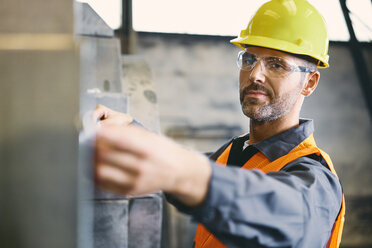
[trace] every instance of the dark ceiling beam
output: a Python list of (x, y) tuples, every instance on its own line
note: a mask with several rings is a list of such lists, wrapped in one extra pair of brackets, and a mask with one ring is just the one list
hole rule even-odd
[(348, 8), (345, 0), (340, 0), (340, 4), (342, 9), (347, 26), (350, 35), (349, 46), (351, 52), (359, 82), (369, 113), (370, 119), (372, 122), (372, 84), (367, 65), (367, 62), (364, 57), (361, 44), (356, 37), (350, 16), (350, 12)]

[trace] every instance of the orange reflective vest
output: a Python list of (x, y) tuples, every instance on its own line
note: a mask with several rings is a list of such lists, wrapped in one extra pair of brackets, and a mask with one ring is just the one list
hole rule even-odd
[[(243, 165), (242, 169), (258, 169), (264, 172), (264, 173), (277, 171), (281, 170), (284, 166), (298, 158), (312, 154), (315, 154), (324, 158), (330, 170), (337, 176), (337, 175), (329, 155), (317, 147), (313, 135), (311, 135), (289, 153), (271, 162), (260, 152), (257, 153)], [(201, 224), (199, 224), (197, 228), (194, 240), (195, 242), (195, 248), (222, 248), (226, 247)], [(341, 239), (344, 221), (345, 207), (344, 195), (343, 197), (341, 209), (337, 217), (333, 226), (332, 232), (326, 247), (333, 248), (339, 247)], [(216, 162), (222, 165), (226, 165), (227, 163), (232, 144), (230, 144), (222, 154), (217, 158)]]

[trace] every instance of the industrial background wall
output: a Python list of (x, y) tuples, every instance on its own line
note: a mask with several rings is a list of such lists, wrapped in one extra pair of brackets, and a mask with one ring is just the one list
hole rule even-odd
[[(241, 113), (238, 97), (238, 70), (235, 62), (238, 49), (229, 43), (230, 37), (199, 36), (149, 33), (138, 33), (137, 53), (145, 57), (151, 68), (159, 105), (161, 130), (165, 134), (188, 146), (203, 152), (212, 151), (233, 135), (248, 131), (248, 121)], [(342, 247), (372, 247), (372, 241), (372, 172), (372, 135), (371, 120), (359, 84), (352, 58), (346, 43), (330, 43), (330, 69), (321, 70), (320, 83), (315, 93), (305, 100), (302, 117), (315, 119), (315, 137), (319, 146), (330, 154), (343, 184), (347, 202), (347, 213), (342, 244)], [(194, 225), (187, 218), (182, 216), (180, 223), (176, 224), (178, 232), (183, 232), (182, 239), (176, 242), (188, 245), (193, 234)], [(370, 44), (362, 47), (371, 74), (372, 62), (372, 48)]]
[[(119, 43), (111, 29), (99, 29), (106, 24), (88, 8), (74, 7), (72, 1), (46, 0), (30, 1), (0, 2), (0, 108), (1, 112), (0, 145), (0, 247), (96, 247), (150, 247), (191, 247), (196, 224), (170, 206), (164, 209), (160, 193), (135, 198), (115, 197), (93, 190), (90, 171), (80, 167), (85, 164), (90, 169), (91, 149), (82, 154), (81, 130), (85, 130), (81, 117), (98, 103), (110, 102), (131, 114), (148, 128), (156, 132), (160, 126), (162, 133), (187, 146), (203, 152), (213, 151), (231, 137), (248, 131), (248, 121), (241, 113), (238, 98), (238, 70), (235, 63), (238, 49), (229, 43), (230, 37), (220, 37), (146, 33), (137, 33), (137, 42), (131, 38), (137, 48), (134, 55), (120, 55)], [(332, 157), (344, 187), (347, 203), (347, 216), (342, 247), (372, 247), (372, 165), (370, 167), (372, 142), (371, 120), (359, 85), (354, 63), (346, 43), (330, 43), (331, 68), (321, 72), (321, 82), (316, 92), (306, 100), (302, 116), (315, 119), (317, 141)], [(372, 61), (372, 48), (370, 43), (363, 46), (363, 51), (371, 75)], [(89, 186), (83, 185), (82, 175), (88, 175)], [(122, 51), (132, 46), (122, 41)]]

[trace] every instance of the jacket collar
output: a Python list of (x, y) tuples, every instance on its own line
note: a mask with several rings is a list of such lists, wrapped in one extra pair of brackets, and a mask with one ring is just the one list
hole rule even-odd
[(290, 129), (273, 136), (267, 139), (252, 145), (265, 155), (271, 162), (287, 154), (301, 143), (314, 132), (314, 126), (312, 120), (304, 119), (300, 119), (299, 126)]

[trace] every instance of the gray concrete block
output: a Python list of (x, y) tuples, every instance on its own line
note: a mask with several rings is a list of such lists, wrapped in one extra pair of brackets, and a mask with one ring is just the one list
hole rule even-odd
[(128, 247), (128, 201), (126, 200), (114, 201), (107, 200), (103, 201), (94, 201), (94, 248), (123, 248)]
[(88, 112), (93, 111), (96, 107), (99, 104), (103, 105), (112, 109), (123, 113), (127, 113), (128, 111), (128, 96), (127, 94), (119, 93), (98, 93), (92, 92), (94, 93), (82, 93), (80, 99), (80, 111), (83, 115)]
[(9, 33), (13, 34), (22, 33), (29, 33), (34, 34), (41, 33), (45, 34), (52, 33), (73, 33), (73, 1), (62, 0), (52, 0), (48, 1), (42, 0), (32, 0), (34, 1), (22, 0), (13, 1), (9, 0), (2, 0), (0, 3), (1, 16), (0, 14), (0, 33)]
[(129, 211), (129, 221), (128, 225), (129, 229), (129, 243), (128, 247), (131, 248), (145, 247), (148, 248), (160, 248), (162, 232), (162, 210), (163, 212), (162, 198), (160, 194), (151, 194), (143, 197), (133, 198), (130, 200)]
[(91, 89), (99, 89), (100, 92), (114, 92), (118, 93), (122, 92), (121, 75), (122, 75), (120, 53), (120, 44), (118, 39), (112, 38), (109, 39), (105, 38), (98, 38), (81, 36), (77, 38), (80, 43), (80, 92), (86, 92)]
[(104, 21), (92, 8), (88, 3), (74, 2), (75, 24), (75, 34), (80, 35), (100, 37), (114, 37), (114, 32)]
[[(80, 99), (80, 110), (82, 118), (83, 129), (79, 137), (79, 225), (78, 242), (80, 248), (103, 247), (127, 247), (127, 234), (128, 230), (127, 221), (127, 208), (128, 202), (124, 196), (112, 194), (96, 188), (93, 181), (93, 161), (94, 155), (93, 151), (94, 141), (95, 120), (93, 120), (92, 112), (98, 104), (102, 104), (117, 111), (123, 112), (127, 112), (128, 102), (128, 98), (126, 94), (116, 93), (82, 93)], [(104, 225), (111, 225), (110, 228)], [(94, 236), (94, 242), (92, 241)]]
[(78, 115), (78, 79), (76, 70), (77, 64), (75, 51), (0, 51), (0, 110), (1, 114), (0, 147), (1, 154), (0, 171), (0, 194), (1, 198), (0, 225), (0, 246), (25, 248), (32, 247), (46, 248), (53, 247), (57, 248), (72, 247), (76, 245), (77, 165), (78, 133), (74, 125), (73, 119)]

